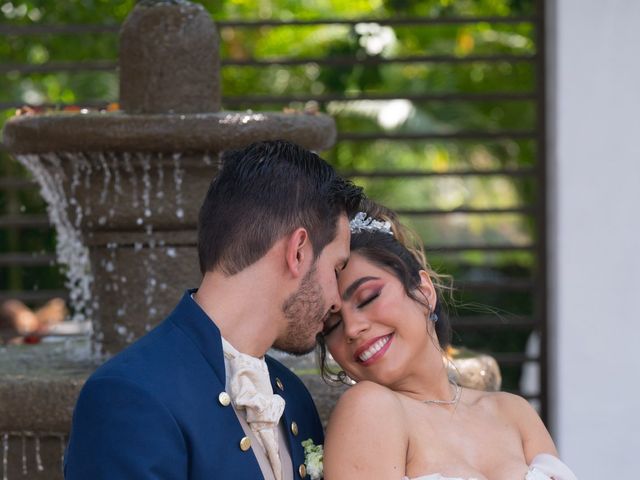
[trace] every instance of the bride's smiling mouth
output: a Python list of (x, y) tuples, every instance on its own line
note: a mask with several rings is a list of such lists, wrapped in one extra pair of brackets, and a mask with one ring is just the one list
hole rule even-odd
[(388, 335), (377, 337), (368, 342), (357, 350), (354, 355), (354, 360), (359, 363), (365, 366), (369, 365), (383, 356), (390, 346), (393, 338), (393, 334), (388, 334)]

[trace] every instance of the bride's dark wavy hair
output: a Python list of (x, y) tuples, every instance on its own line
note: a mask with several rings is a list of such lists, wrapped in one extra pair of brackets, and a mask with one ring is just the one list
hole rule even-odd
[[(351, 234), (350, 253), (356, 253), (392, 273), (400, 280), (408, 297), (428, 308), (427, 300), (418, 288), (421, 282), (420, 271), (425, 270), (436, 288), (437, 299), (434, 313), (439, 317), (434, 326), (440, 347), (444, 352), (451, 342), (451, 328), (445, 307), (441, 301), (445, 292), (451, 291), (451, 277), (440, 275), (433, 271), (427, 262), (421, 240), (418, 235), (400, 223), (395, 212), (370, 200), (363, 200), (361, 209), (367, 216), (378, 220), (390, 222), (393, 235), (379, 231), (362, 231)], [(327, 350), (324, 337), (321, 332), (317, 338), (317, 357), (323, 379), (328, 383), (345, 382), (346, 376), (343, 371), (336, 371), (327, 365)]]

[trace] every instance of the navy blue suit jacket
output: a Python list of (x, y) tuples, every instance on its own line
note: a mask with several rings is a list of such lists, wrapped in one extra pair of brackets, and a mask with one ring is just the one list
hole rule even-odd
[[(252, 449), (244, 452), (238, 445), (245, 434), (231, 406), (225, 406), (218, 400), (225, 387), (225, 370), (220, 333), (217, 327), (191, 297), (188, 291), (171, 315), (156, 328), (100, 367), (88, 380), (82, 389), (74, 411), (72, 428), (65, 458), (65, 476), (66, 480), (177, 479), (202, 480), (222, 479), (253, 480), (263, 478)], [(300, 479), (299, 466), (305, 461), (301, 441), (312, 438), (317, 445), (323, 443), (323, 431), (314, 403), (300, 379), (274, 359), (267, 357), (273, 389), (285, 399), (286, 405), (283, 418), (287, 425), (288, 439), (295, 477)], [(297, 423), (297, 436), (292, 432), (291, 423)]]

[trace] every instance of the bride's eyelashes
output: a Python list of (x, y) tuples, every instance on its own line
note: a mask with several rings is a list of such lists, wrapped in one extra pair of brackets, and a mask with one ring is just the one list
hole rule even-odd
[(382, 291), (382, 288), (380, 288), (365, 299), (364, 301), (357, 305), (358, 310), (363, 308), (379, 297)]
[[(332, 314), (329, 318), (325, 323), (325, 327), (321, 333), (323, 337), (326, 337), (332, 333), (342, 322), (342, 317), (338, 314)], [(365, 307), (379, 297), (382, 291), (383, 287), (380, 287), (367, 296), (365, 298), (362, 302), (356, 305), (356, 309), (361, 309)]]

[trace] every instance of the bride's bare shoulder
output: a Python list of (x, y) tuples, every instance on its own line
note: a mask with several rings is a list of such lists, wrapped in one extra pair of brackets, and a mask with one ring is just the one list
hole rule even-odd
[(397, 422), (403, 415), (403, 409), (397, 393), (384, 386), (368, 381), (362, 381), (349, 388), (340, 398), (331, 415), (330, 426), (334, 419), (348, 420), (349, 424), (361, 422), (370, 422), (372, 415), (374, 418), (383, 413), (386, 419), (390, 421)]
[(385, 387), (372, 382), (364, 381), (353, 386), (343, 394), (332, 413), (327, 429), (325, 441), (325, 478), (331, 480), (335, 478), (346, 480), (366, 478), (400, 478), (404, 472), (408, 439), (407, 428), (402, 405), (396, 393)]

